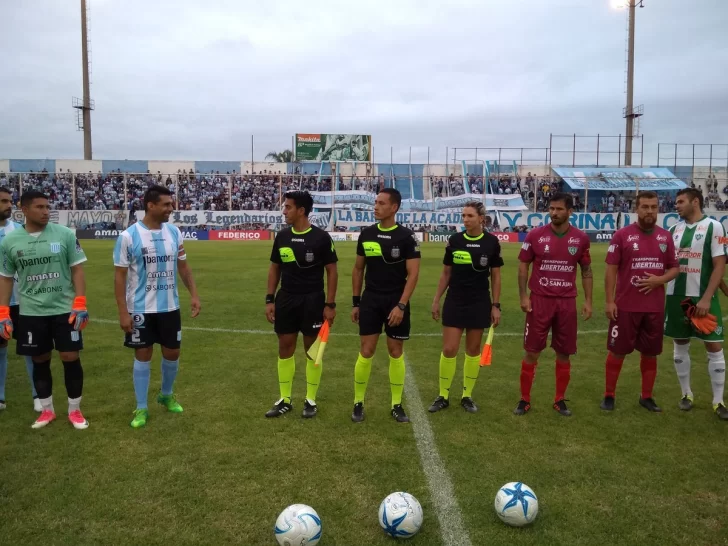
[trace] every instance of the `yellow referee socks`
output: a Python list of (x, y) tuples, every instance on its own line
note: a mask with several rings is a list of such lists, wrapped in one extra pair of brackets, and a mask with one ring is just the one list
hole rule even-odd
[(372, 362), (372, 358), (366, 358), (359, 354), (355, 365), (355, 404), (364, 401), (366, 391), (371, 371)]
[(449, 393), (456, 367), (456, 357), (446, 357), (441, 352), (439, 367), (439, 389), (440, 387), (439, 395), (449, 400)]
[(389, 357), (390, 362), (389, 371), (390, 384), (392, 397), (392, 408), (396, 405), (401, 404), (405, 378), (405, 367), (404, 356), (402, 354), (399, 358)]
[(278, 371), (280, 394), (280, 398), (282, 398), (284, 402), (291, 403), (292, 383), (295, 372), (295, 359), (292, 355), (292, 357), (285, 359), (278, 358)]
[(307, 391), (307, 399), (314, 403), (315, 401), (322, 373), (323, 363), (319, 367), (315, 366), (314, 360), (307, 359), (306, 373)]
[(480, 355), (472, 356), (466, 354), (463, 371), (463, 398), (472, 396), (472, 392), (479, 374), (480, 366), (479, 364), (480, 360)]

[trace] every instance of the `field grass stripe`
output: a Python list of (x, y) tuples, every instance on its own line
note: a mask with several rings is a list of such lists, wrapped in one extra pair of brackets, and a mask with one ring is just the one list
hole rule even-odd
[(406, 366), (406, 379), (404, 388), (406, 396), (407, 408), (412, 418), (411, 425), (433, 503), (433, 508), (439, 521), (441, 532), (442, 544), (450, 546), (468, 546), (472, 544), (467, 530), (463, 521), (462, 514), (455, 495), (453, 485), (437, 449), (432, 428), (427, 414), (422, 403), (412, 367), (405, 357)]

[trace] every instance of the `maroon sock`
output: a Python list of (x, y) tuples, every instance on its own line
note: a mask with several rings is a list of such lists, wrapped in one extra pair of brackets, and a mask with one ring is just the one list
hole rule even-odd
[(656, 357), (641, 356), (640, 362), (640, 366), (642, 378), (642, 393), (641, 395), (643, 399), (652, 398), (653, 394), (652, 395), (657, 372), (657, 361)]
[(619, 359), (609, 352), (606, 361), (606, 378), (605, 397), (614, 397), (618, 380), (623, 364), (624, 359)]
[(557, 359), (555, 368), (556, 382), (556, 389), (555, 402), (556, 402), (565, 398), (565, 394), (570, 380), (570, 361), (562, 362)]
[(520, 382), (521, 394), (522, 399), (530, 403), (530, 395), (535, 373), (535, 363), (531, 364), (523, 360), (521, 364)]

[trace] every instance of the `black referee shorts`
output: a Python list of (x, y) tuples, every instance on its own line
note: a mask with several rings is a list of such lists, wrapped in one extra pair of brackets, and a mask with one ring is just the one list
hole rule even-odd
[(296, 334), (300, 331), (304, 336), (313, 337), (317, 335), (323, 323), (323, 313), (325, 301), (325, 295), (323, 291), (305, 294), (294, 294), (280, 289), (275, 298), (275, 315), (274, 330), (276, 334)]
[(389, 293), (377, 293), (365, 290), (361, 297), (359, 321), (359, 336), (381, 334), (383, 325), (386, 336), (393, 339), (406, 340), (410, 337), (410, 304), (407, 304), (402, 321), (397, 327), (388, 326), (388, 317), (391, 312), (398, 304), (401, 296), (401, 292)]
[(491, 323), (491, 312), (492, 304), (490, 298), (482, 299), (468, 299), (452, 297), (448, 294), (443, 305), (442, 318), (442, 325), (446, 327), (450, 327), (462, 329), (485, 329), (490, 327)]

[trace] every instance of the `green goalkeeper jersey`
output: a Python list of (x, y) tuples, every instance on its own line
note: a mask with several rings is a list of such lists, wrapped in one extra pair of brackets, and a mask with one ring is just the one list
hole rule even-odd
[(0, 275), (13, 278), (17, 273), (20, 314), (27, 316), (49, 316), (70, 313), (75, 295), (70, 268), (87, 260), (73, 230), (50, 222), (41, 232), (29, 234), (23, 227), (12, 231), (0, 242)]
[(667, 287), (667, 295), (699, 298), (705, 293), (713, 268), (712, 259), (726, 254), (726, 246), (727, 242), (725, 228), (720, 222), (705, 216), (693, 225), (681, 222), (670, 228), (675, 245), (680, 269), (680, 273), (677, 278), (669, 283)]

